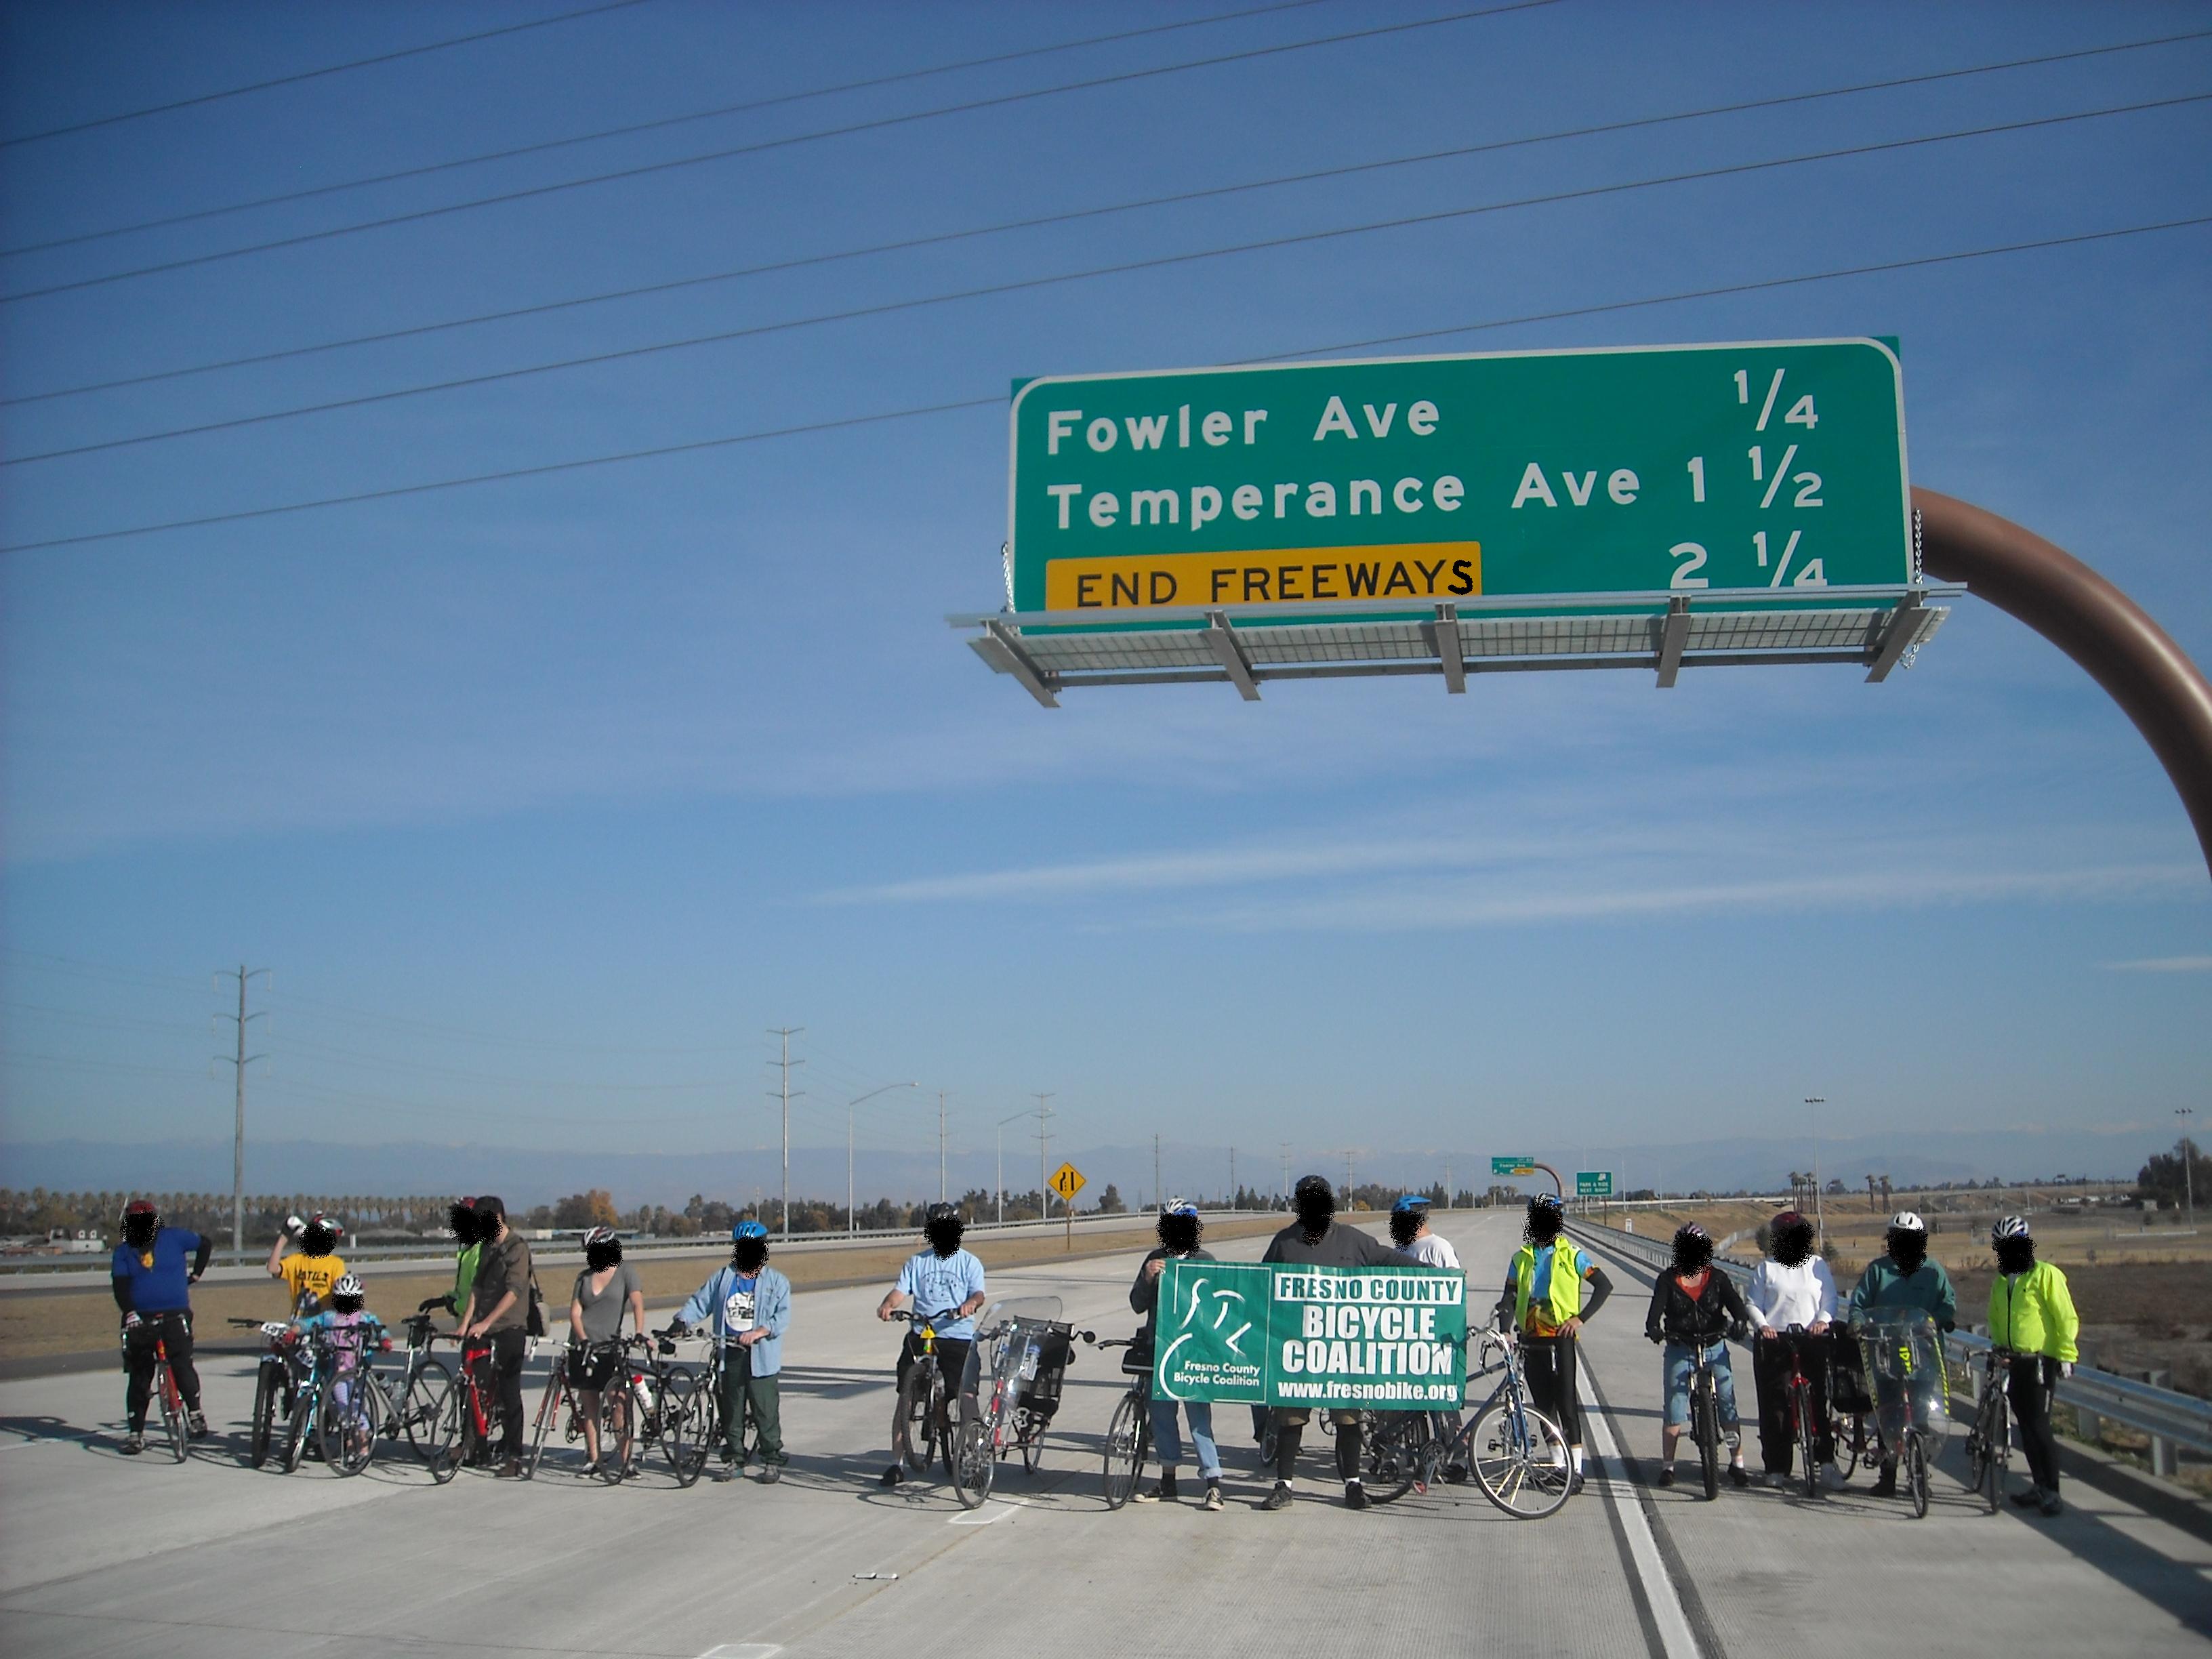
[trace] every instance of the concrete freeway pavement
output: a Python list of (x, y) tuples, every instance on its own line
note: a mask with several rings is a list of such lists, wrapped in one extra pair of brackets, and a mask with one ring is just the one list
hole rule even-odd
[[(244, 1648), (343, 1657), (404, 1649), (431, 1659), (558, 1652), (728, 1659), (869, 1653), (1029, 1655), (1044, 1646), (1156, 1656), (1258, 1650), (1652, 1654), (1852, 1653), (1898, 1644), (1935, 1654), (2113, 1650), (2201, 1654), (2212, 1628), (2212, 1547), (2079, 1485), (2056, 1523), (1978, 1513), (1945, 1461), (1928, 1519), (1850, 1491), (1812, 1502), (1775, 1491), (1724, 1492), (1718, 1504), (1641, 1486), (1619, 1455), (1598, 1462), (1586, 1492), (1545, 1522), (1514, 1522), (1468, 1487), (1446, 1487), (1358, 1515), (1342, 1509), (1322, 1442), (1290, 1511), (1267, 1516), (1242, 1410), (1219, 1413), (1233, 1501), (1220, 1515), (1187, 1504), (1105, 1510), (1098, 1492), (1097, 1438), (1123, 1384), (1109, 1358), (1081, 1352), (1041, 1474), (1004, 1471), (993, 1502), (969, 1514), (935, 1482), (881, 1489), (896, 1332), (872, 1319), (874, 1291), (802, 1293), (788, 1342), (784, 1418), (793, 1466), (779, 1486), (708, 1481), (682, 1492), (660, 1468), (618, 1489), (580, 1480), (565, 1449), (525, 1486), (467, 1474), (440, 1489), (400, 1453), (346, 1480), (311, 1462), (289, 1477), (239, 1463), (252, 1377), (236, 1360), (209, 1365), (210, 1416), (234, 1430), (183, 1465), (114, 1455), (122, 1384), (112, 1370), (0, 1383), (0, 1626), (11, 1653), (67, 1659), (210, 1658)], [(1656, 1354), (1640, 1339), (1644, 1279), (1616, 1261), (1620, 1296), (1588, 1331), (1584, 1376), (1605, 1403), (1592, 1443), (1649, 1457), (1656, 1440)], [(1134, 1254), (994, 1273), (997, 1295), (1058, 1293), (1076, 1322), (1126, 1335)], [(1485, 1306), (1514, 1243), (1517, 1217), (1483, 1212), (1446, 1218)], [(1220, 1252), (1254, 1260), (1255, 1240)]]

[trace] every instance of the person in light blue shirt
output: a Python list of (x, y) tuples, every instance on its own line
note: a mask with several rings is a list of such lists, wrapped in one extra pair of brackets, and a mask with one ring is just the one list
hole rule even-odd
[[(964, 1227), (957, 1205), (940, 1202), (927, 1208), (923, 1231), (930, 1246), (905, 1262), (898, 1279), (879, 1304), (878, 1319), (889, 1322), (896, 1312), (911, 1308), (915, 1322), (927, 1322), (934, 1328), (934, 1353), (941, 1375), (959, 1379), (959, 1414), (963, 1424), (975, 1414), (976, 1380), (973, 1316), (986, 1304), (985, 1273), (981, 1260), (961, 1247)], [(902, 1346), (897, 1365), (898, 1396), (892, 1431), (894, 1462), (881, 1480), (886, 1488), (903, 1481), (911, 1455), (908, 1431), (912, 1413), (907, 1381), (923, 1350), (921, 1334), (911, 1329)]]
[(776, 1484), (788, 1459), (781, 1437), (780, 1410), (781, 1342), (791, 1319), (791, 1285), (785, 1275), (768, 1266), (769, 1235), (762, 1223), (747, 1219), (732, 1228), (732, 1261), (717, 1271), (687, 1302), (674, 1323), (677, 1330), (707, 1322), (722, 1347), (721, 1408), (726, 1449), (725, 1479), (733, 1479), (743, 1470), (744, 1424), (749, 1412), (757, 1431), (763, 1484)]

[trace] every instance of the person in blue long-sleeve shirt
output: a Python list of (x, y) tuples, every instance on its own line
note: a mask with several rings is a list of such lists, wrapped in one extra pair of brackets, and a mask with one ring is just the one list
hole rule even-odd
[(158, 1345), (163, 1347), (188, 1415), (188, 1431), (192, 1439), (204, 1438), (210, 1431), (201, 1406), (200, 1385), (193, 1363), (189, 1286), (207, 1269), (213, 1243), (190, 1230), (162, 1226), (155, 1204), (141, 1198), (129, 1203), (122, 1216), (123, 1243), (112, 1253), (112, 1291), (122, 1315), (128, 1382), (126, 1392), (127, 1433), (121, 1450), (128, 1455), (142, 1452)]
[(684, 1305), (675, 1322), (679, 1328), (711, 1323), (712, 1337), (722, 1346), (721, 1407), (727, 1455), (722, 1479), (734, 1479), (743, 1470), (744, 1429), (748, 1411), (757, 1428), (764, 1485), (777, 1482), (787, 1461), (780, 1427), (781, 1342), (791, 1319), (791, 1285), (785, 1275), (768, 1266), (768, 1231), (757, 1221), (744, 1221), (732, 1228), (732, 1261), (717, 1271)]

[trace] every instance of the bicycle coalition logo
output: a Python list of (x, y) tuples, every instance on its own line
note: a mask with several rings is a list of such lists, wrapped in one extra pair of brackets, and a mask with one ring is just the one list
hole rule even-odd
[(1161, 1353), (1156, 1364), (1164, 1366), (1181, 1347), (1194, 1340), (1205, 1340), (1209, 1346), (1215, 1345), (1240, 1359), (1247, 1358), (1239, 1342), (1254, 1327), (1249, 1317), (1234, 1330), (1220, 1334), (1231, 1316), (1242, 1317), (1246, 1299), (1242, 1292), (1228, 1287), (1215, 1287), (1211, 1278), (1200, 1277), (1188, 1281), (1176, 1336)]

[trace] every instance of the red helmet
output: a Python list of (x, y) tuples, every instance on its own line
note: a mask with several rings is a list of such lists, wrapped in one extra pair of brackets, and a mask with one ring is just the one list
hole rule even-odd
[(123, 1230), (127, 1233), (133, 1230), (133, 1224), (137, 1223), (141, 1230), (149, 1231), (158, 1229), (160, 1219), (157, 1207), (151, 1200), (140, 1198), (129, 1201), (122, 1212), (120, 1220)]

